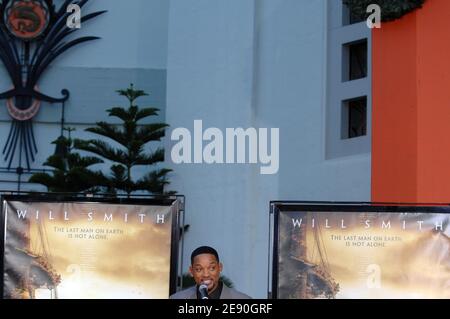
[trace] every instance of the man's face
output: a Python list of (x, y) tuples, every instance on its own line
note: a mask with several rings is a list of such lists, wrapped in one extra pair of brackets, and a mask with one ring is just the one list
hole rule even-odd
[(218, 287), (219, 283), (220, 274), (223, 268), (222, 264), (218, 262), (215, 256), (211, 254), (200, 254), (195, 257), (192, 264), (189, 269), (197, 285), (204, 283), (208, 286), (208, 292), (212, 292)]

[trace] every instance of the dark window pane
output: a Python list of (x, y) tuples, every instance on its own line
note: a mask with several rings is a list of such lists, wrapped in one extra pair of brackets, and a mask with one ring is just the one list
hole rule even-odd
[(353, 14), (346, 4), (343, 3), (343, 25), (349, 25), (362, 22), (365, 21), (364, 17), (357, 16)]
[(367, 41), (350, 45), (350, 57), (349, 80), (353, 80), (366, 77), (367, 75)]
[(342, 69), (343, 81), (348, 81), (355, 80), (367, 77), (368, 63), (368, 46), (367, 39), (365, 39), (350, 43), (343, 44)]
[(365, 21), (364, 17), (358, 16), (355, 15), (350, 12), (349, 17), (349, 24), (353, 24), (358, 23)]
[(349, 100), (343, 102), (343, 116), (344, 116), (342, 124), (343, 124), (343, 138), (345, 139), (354, 138), (367, 135), (367, 97), (363, 97), (355, 99)]

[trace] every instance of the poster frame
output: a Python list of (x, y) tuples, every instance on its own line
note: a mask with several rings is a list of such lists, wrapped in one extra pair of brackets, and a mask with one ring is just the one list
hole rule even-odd
[(269, 248), (268, 281), (268, 292), (267, 290), (268, 299), (278, 299), (278, 284), (279, 238), (279, 218), (281, 212), (313, 212), (318, 213), (323, 212), (333, 213), (331, 212), (344, 213), (360, 212), (363, 213), (390, 213), (394, 214), (407, 213), (429, 213), (450, 214), (450, 203), (403, 203), (381, 202), (340, 202), (318, 201), (278, 201), (270, 201), (269, 224)]
[(180, 268), (183, 262), (182, 257), (183, 239), (180, 233), (180, 229), (184, 229), (184, 213), (185, 197), (182, 195), (134, 195), (130, 196), (124, 195), (117, 195), (113, 196), (106, 194), (67, 193), (23, 192), (0, 191), (0, 207), (1, 211), (0, 216), (0, 269), (1, 273), (0, 280), (0, 300), (4, 298), (5, 271), (4, 267), (5, 263), (6, 230), (7, 224), (5, 210), (5, 202), (10, 201), (52, 203), (87, 203), (91, 204), (95, 203), (104, 204), (138, 205), (153, 206), (170, 206), (172, 215), (171, 236), (170, 261), (169, 292), (169, 296), (176, 292), (177, 288)]

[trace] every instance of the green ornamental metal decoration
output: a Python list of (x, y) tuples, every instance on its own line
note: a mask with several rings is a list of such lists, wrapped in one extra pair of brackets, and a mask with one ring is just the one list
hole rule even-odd
[(351, 12), (356, 18), (365, 20), (371, 14), (366, 12), (368, 6), (372, 4), (376, 4), (380, 6), (381, 10), (381, 18), (382, 22), (395, 20), (400, 18), (406, 14), (418, 8), (421, 8), (423, 4), (426, 0), (343, 0), (344, 4), (348, 6)]

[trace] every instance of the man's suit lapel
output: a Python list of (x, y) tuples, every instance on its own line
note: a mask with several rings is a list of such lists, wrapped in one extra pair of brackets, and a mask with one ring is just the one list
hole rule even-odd
[(220, 299), (232, 299), (231, 291), (224, 283), (223, 286), (221, 294)]

